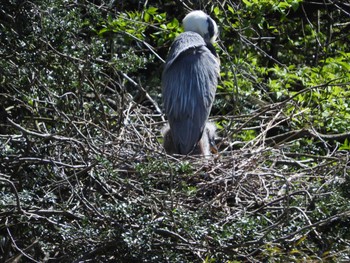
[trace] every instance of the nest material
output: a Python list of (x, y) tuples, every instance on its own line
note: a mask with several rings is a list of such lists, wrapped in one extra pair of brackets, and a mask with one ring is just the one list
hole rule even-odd
[[(295, 152), (294, 141), (284, 140), (278, 144), (268, 144), (267, 130), (279, 123), (277, 108), (272, 107), (267, 111), (263, 109), (252, 115), (236, 119), (231, 128), (219, 131), (222, 137), (218, 138), (219, 153), (210, 158), (175, 156), (167, 155), (162, 147), (161, 129), (165, 123), (160, 115), (130, 100), (120, 116), (104, 114), (104, 120), (87, 115), (85, 119), (57, 111), (57, 121), (62, 123), (62, 132), (52, 133), (28, 119), (18, 123), (8, 117), (4, 130), (9, 133), (1, 134), (1, 166), (2, 210), (0, 214), (3, 235), (8, 237), (2, 247), (9, 247), (7, 257), (12, 259), (18, 256), (46, 260), (49, 256), (61, 261), (72, 257), (78, 261), (90, 259), (107, 260), (163, 261), (182, 260), (203, 261), (207, 256), (219, 259), (263, 260), (266, 245), (287, 249), (282, 244), (292, 244), (309, 236), (318, 247), (318, 252), (328, 247), (318, 230), (349, 216), (349, 210), (338, 211), (332, 215), (325, 213), (316, 220), (314, 216), (316, 203), (330, 196), (332, 187), (343, 184), (347, 178), (349, 153), (342, 151), (330, 151), (324, 155)], [(261, 119), (261, 133), (254, 141), (238, 142), (233, 140), (234, 134), (249, 126), (249, 120)], [(17, 227), (24, 224), (29, 231), (16, 231)]]

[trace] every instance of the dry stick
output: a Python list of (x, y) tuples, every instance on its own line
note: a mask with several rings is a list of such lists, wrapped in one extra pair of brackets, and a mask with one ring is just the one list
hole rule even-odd
[[(313, 137), (320, 138), (326, 140), (342, 140), (350, 137), (350, 132), (338, 134), (327, 135), (319, 133), (317, 131), (309, 129), (299, 129), (301, 130), (292, 131), (288, 132), (268, 138), (264, 141), (268, 144), (277, 141), (275, 144), (301, 138), (308, 135)], [(298, 92), (297, 93), (281, 102), (272, 105), (268, 105), (267, 107), (261, 109), (262, 111), (254, 115), (245, 122), (238, 130), (238, 131), (242, 129), (248, 122), (264, 113), (269, 109), (273, 107), (280, 107), (288, 102), (292, 100), (299, 95), (317, 88), (324, 88), (330, 86), (345, 86), (350, 84), (350, 83), (342, 83), (330, 84), (342, 78), (337, 78), (332, 80), (331, 80), (326, 83), (306, 88)]]
[(263, 145), (265, 143), (266, 139), (267, 132), (270, 128), (271, 129), (281, 123), (282, 123), (290, 117), (288, 117), (283, 119), (274, 124), (274, 123), (278, 118), (283, 111), (281, 108), (273, 117), (271, 121), (268, 123), (266, 128), (264, 132), (260, 133), (254, 140), (256, 141), (253, 146), (254, 147), (256, 147), (261, 140), (263, 141)]
[(127, 32), (122, 32), (125, 34), (138, 41), (144, 44), (158, 59), (164, 63), (166, 62), (155, 52), (153, 47), (149, 44), (146, 42), (142, 40)]
[(186, 239), (177, 233), (174, 232), (166, 229), (155, 229), (155, 233), (156, 233), (162, 236), (167, 237), (175, 238), (176, 240), (180, 240), (187, 244), (196, 244), (196, 242), (193, 242)]
[[(13, 182), (5, 178), (2, 178), (0, 177), (0, 181), (2, 181), (8, 183), (11, 187), (15, 195), (16, 200), (16, 204), (18, 212), (21, 214), (24, 212), (21, 206), (20, 201), (19, 195), (17, 190)], [(4, 174), (0, 173), (0, 176), (2, 176), (2, 177), (5, 176)]]
[(60, 56), (67, 58), (71, 60), (76, 61), (81, 63), (85, 63), (88, 61), (84, 60), (80, 59), (81, 58), (74, 57), (64, 53), (62, 53), (53, 47), (48, 40), (44, 40), (40, 38), (39, 37), (39, 41), (40, 41), (48, 45), (54, 52)]
[[(22, 209), (18, 192), (13, 182), (5, 178), (2, 178), (0, 177), (0, 181), (2, 181), (8, 183), (11, 187), (12, 188), (15, 195), (16, 200), (16, 204), (18, 212), (18, 213), (23, 214), (24, 212), (27, 216), (28, 214), (35, 215), (45, 214), (48, 215), (58, 215), (56, 214), (67, 216), (68, 218), (83, 219), (83, 218), (77, 216), (67, 211), (46, 210), (36, 210), (30, 211), (32, 210), (25, 211)], [(4, 174), (0, 173), (0, 176), (4, 176), (6, 176)], [(52, 223), (49, 219), (48, 221)]]
[(247, 38), (241, 34), (239, 32), (240, 39), (242, 39), (244, 43), (245, 43), (252, 46), (253, 47), (260, 52), (266, 57), (270, 59), (276, 63), (277, 64), (281, 66), (286, 67), (286, 65), (280, 62), (276, 59), (274, 58), (262, 49), (253, 43)]
[(294, 140), (308, 136), (316, 138), (320, 138), (324, 140), (343, 140), (347, 138), (350, 138), (350, 132), (343, 133), (339, 134), (332, 134), (328, 135), (319, 133), (317, 131), (309, 129), (298, 129), (300, 130), (295, 130), (283, 133), (284, 134), (277, 135), (266, 139), (265, 141), (268, 145), (272, 143), (277, 144), (284, 143), (289, 141)]
[[(235, 133), (237, 133), (242, 130), (245, 126), (247, 124), (252, 120), (261, 115), (265, 113), (273, 107), (273, 105), (269, 105), (264, 108), (260, 110), (262, 111), (260, 111), (258, 109), (257, 113), (250, 117), (249, 117), (247, 121), (246, 121), (239, 127), (235, 130)], [(233, 145), (231, 143), (229, 146), (224, 149), (224, 151), (225, 151)], [(244, 146), (243, 148), (245, 148)]]
[(325, 88), (329, 86), (346, 86), (350, 85), (350, 83), (342, 83), (330, 84), (333, 82), (341, 79), (343, 78), (335, 78), (325, 83), (318, 85), (306, 88), (301, 90), (290, 97), (279, 103), (276, 104), (278, 105), (282, 105), (292, 100), (299, 95), (312, 90), (314, 89), (321, 88)]
[[(69, 219), (82, 220), (83, 220), (86, 218), (82, 215), (76, 215), (71, 212), (67, 210), (66, 211), (58, 210), (48, 210), (42, 209), (40, 210), (30, 210), (26, 211), (26, 213), (34, 215), (38, 215), (44, 217), (44, 218), (47, 216), (56, 216), (58, 215), (63, 216)], [(48, 221), (52, 223), (54, 221)], [(54, 224), (56, 224), (55, 221)]]
[[(73, 126), (80, 136), (84, 139), (86, 143), (89, 147), (89, 149), (93, 150), (94, 154), (95, 152), (96, 154), (101, 152), (101, 148), (100, 150), (99, 147), (96, 146), (91, 144), (88, 137), (86, 137), (83, 133), (78, 127), (72, 119), (70, 119), (70, 117), (62, 111), (57, 110), (55, 106), (55, 108), (56, 112), (60, 115), (61, 115)], [(86, 146), (81, 142), (76, 140), (76, 142), (79, 142), (82, 146)], [(86, 121), (85, 119), (84, 121)]]
[(51, 159), (42, 158), (38, 157), (20, 157), (16, 160), (27, 162), (32, 162), (52, 164), (56, 164), (55, 165), (64, 167), (77, 169), (84, 168), (89, 168), (92, 166), (87, 167), (86, 165), (73, 165), (65, 163)]
[[(61, 141), (72, 141), (77, 143), (78, 144), (82, 144), (81, 142), (71, 138), (67, 137), (49, 134), (43, 134), (27, 130), (18, 124), (12, 121), (11, 119), (7, 118), (7, 119), (10, 123), (10, 124), (19, 129), (26, 134), (34, 136), (41, 138), (50, 139), (55, 139)], [(91, 208), (89, 202), (84, 198), (86, 197), (82, 197), (81, 199), (85, 205), (86, 204), (88, 203), (87, 207)], [(19, 211), (23, 212), (23, 211), (19, 205)], [(93, 206), (92, 205), (92, 210), (93, 208), (95, 212), (96, 211)], [(40, 159), (40, 161), (43, 161), (45, 159)], [(101, 217), (101, 214), (97, 212), (97, 215), (98, 213)], [(7, 180), (8, 181), (7, 179), (3, 179), (3, 181)], [(63, 165), (63, 163), (61, 163), (59, 164)], [(77, 166), (76, 166), (73, 168), (77, 168)], [(57, 162), (55, 163), (60, 163), (58, 162)]]
[[(312, 129), (299, 129), (301, 130), (291, 131), (278, 135), (268, 138), (265, 141), (267, 144), (275, 142), (275, 144), (282, 143), (301, 138), (307, 136), (311, 136), (316, 138), (320, 138), (324, 140), (343, 140), (350, 137), (350, 132), (343, 133), (339, 134), (322, 134)], [(299, 95), (317, 88), (324, 88), (330, 86), (345, 86), (350, 84), (350, 83), (342, 83), (330, 84), (342, 78), (337, 78), (332, 80), (331, 80), (326, 83), (306, 88), (298, 92), (292, 96), (279, 103), (276, 103), (275, 106), (278, 107), (283, 105), (292, 100)], [(250, 119), (260, 115), (258, 114)]]
[(68, 137), (62, 136), (46, 133), (39, 133), (32, 131), (26, 129), (13, 121), (9, 118), (7, 116), (7, 121), (13, 126), (20, 130), (24, 133), (28, 135), (29, 135), (45, 139), (54, 139), (60, 141), (67, 141), (74, 142), (80, 145), (83, 145), (83, 143), (75, 139)]
[(123, 76), (125, 78), (130, 82), (136, 87), (142, 91), (146, 96), (146, 97), (154, 106), (156, 110), (161, 116), (162, 120), (165, 121), (163, 114), (156, 101), (154, 101), (147, 91), (140, 85), (138, 84), (126, 74), (122, 72), (121, 73)]
[[(294, 237), (298, 234), (306, 230), (315, 228), (315, 227), (324, 225), (328, 223), (330, 223), (343, 217), (345, 218), (349, 218), (350, 216), (350, 210), (343, 212), (327, 218), (316, 222), (303, 227), (291, 233), (279, 238), (274, 239), (276, 240), (271, 241), (271, 243), (279, 243), (286, 240), (289, 240)], [(258, 240), (254, 240), (248, 241), (247, 242), (234, 245), (226, 245), (228, 246), (222, 248), (223, 251), (230, 251), (233, 249), (243, 247), (248, 247), (252, 245), (256, 245), (263, 244), (263, 239), (262, 241), (260, 237)], [(250, 254), (256, 253), (256, 251), (255, 251)]]
[[(126, 74), (122, 72), (123, 77), (125, 78), (132, 83), (132, 84), (143, 92), (144, 92), (147, 98), (155, 107), (158, 113), (163, 114), (158, 105), (151, 97), (145, 89), (140, 85), (139, 85)], [(41, 39), (38, 39), (48, 45), (53, 51), (59, 55), (81, 63), (85, 63), (86, 61), (79, 58), (73, 57), (69, 55), (62, 53), (57, 50), (47, 41), (45, 41)], [(142, 42), (153, 54), (163, 62), (165, 61), (153, 50), (153, 49), (149, 44), (145, 42), (126, 32), (125, 31), (126, 34), (135, 39)], [(96, 61), (106, 63), (108, 64), (108, 61), (107, 61), (100, 59), (96, 59)], [(163, 115), (162, 115), (162, 118), (165, 122)]]
[(300, 228), (300, 229), (293, 232), (280, 238), (275, 239), (274, 242), (277, 243), (291, 238), (295, 236), (301, 232), (308, 229), (313, 228), (334, 222), (334, 221), (344, 217), (345, 218), (349, 218), (350, 216), (350, 210), (343, 212), (327, 218), (326, 219), (320, 220), (314, 223)]
[[(16, 242), (12, 235), (8, 226), (8, 218), (6, 218), (6, 220), (5, 224), (7, 232), (12, 242), (12, 243), (17, 250), (24, 256), (34, 262), (39, 263), (39, 261), (37, 261), (29, 255), (27, 253), (26, 254), (24, 250), (26, 250), (37, 243), (38, 241), (39, 240), (34, 241), (34, 243), (25, 249), (23, 250), (17, 246)], [(17, 258), (20, 256), (15, 257)]]

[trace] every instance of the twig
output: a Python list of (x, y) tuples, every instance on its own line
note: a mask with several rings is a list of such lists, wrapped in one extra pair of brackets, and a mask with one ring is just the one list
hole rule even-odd
[(26, 253), (25, 250), (27, 250), (37, 243), (39, 241), (37, 240), (35, 241), (29, 246), (25, 249), (23, 250), (18, 247), (16, 241), (14, 239), (8, 226), (8, 218), (6, 218), (6, 220), (5, 224), (8, 235), (10, 238), (12, 242), (12, 243), (17, 250), (24, 256), (30, 260), (34, 262), (38, 263), (40, 262), (36, 260)]
[(52, 139), (60, 141), (67, 141), (74, 142), (80, 145), (83, 143), (73, 138), (68, 137), (45, 133), (40, 133), (28, 130), (16, 123), (9, 118), (7, 116), (7, 120), (10, 124), (18, 129), (24, 133), (28, 135), (29, 135), (45, 139)]
[(13, 182), (5, 178), (1, 178), (5, 176), (4, 174), (0, 173), (0, 181), (5, 182), (10, 185), (15, 195), (16, 200), (16, 204), (18, 212), (21, 214), (23, 213), (23, 210), (21, 206), (19, 195), (17, 190)]
[(123, 77), (127, 79), (130, 82), (136, 87), (142, 91), (150, 102), (153, 104), (156, 110), (160, 115), (161, 113), (162, 120), (165, 121), (164, 117), (161, 110), (158, 105), (157, 102), (152, 99), (152, 98), (144, 88), (140, 85), (139, 85), (125, 73), (122, 72)]

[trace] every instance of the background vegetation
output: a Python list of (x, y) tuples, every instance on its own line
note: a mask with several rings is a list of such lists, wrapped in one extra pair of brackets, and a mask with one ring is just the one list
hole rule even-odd
[[(161, 1), (126, 1), (9, 0), (0, 2), (0, 262), (318, 262), (346, 262), (350, 260), (350, 177), (349, 173), (350, 125), (350, 52), (349, 47), (350, 1), (313, 0)], [(192, 9), (203, 9), (217, 21), (221, 35), (216, 47), (221, 59), (221, 79), (211, 117), (218, 127), (218, 155), (210, 159), (169, 156), (164, 153), (160, 131), (166, 122), (162, 110), (160, 79), (163, 62), (174, 37), (181, 32), (181, 19)]]

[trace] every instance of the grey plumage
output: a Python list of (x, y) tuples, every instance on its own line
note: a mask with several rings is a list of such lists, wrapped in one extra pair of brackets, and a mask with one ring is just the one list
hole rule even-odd
[(190, 24), (190, 28), (201, 28), (201, 35), (193, 31), (184, 32), (177, 37), (171, 46), (162, 76), (163, 97), (165, 112), (168, 118), (170, 127), (171, 137), (173, 141), (175, 153), (186, 155), (193, 152), (197, 144), (201, 139), (204, 128), (208, 119), (215, 95), (219, 74), (219, 63), (214, 48), (209, 40), (215, 39), (217, 32), (217, 28), (215, 23), (211, 18), (200, 11), (193, 11), (193, 19), (189, 16), (188, 20), (192, 19), (195, 23)]

